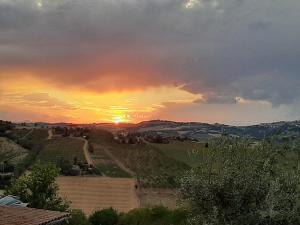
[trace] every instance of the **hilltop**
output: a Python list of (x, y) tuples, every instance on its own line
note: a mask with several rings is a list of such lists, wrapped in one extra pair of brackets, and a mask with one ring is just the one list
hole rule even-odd
[(100, 128), (109, 131), (113, 133), (121, 131), (132, 133), (140, 133), (146, 135), (159, 135), (163, 137), (186, 137), (190, 139), (203, 141), (220, 136), (225, 134), (234, 137), (245, 137), (258, 140), (265, 138), (274, 137), (278, 138), (282, 140), (287, 139), (294, 139), (300, 135), (300, 121), (283, 121), (271, 123), (263, 123), (255, 125), (243, 126), (236, 126), (217, 123), (213, 124), (197, 122), (179, 122), (163, 120), (152, 120), (148, 121), (144, 121), (136, 124), (130, 123), (122, 123), (118, 124), (110, 123), (77, 124), (69, 123), (43, 123), (45, 122), (14, 124), (20, 126), (22, 125), (34, 127), (44, 127), (51, 128), (55, 127), (68, 128)]

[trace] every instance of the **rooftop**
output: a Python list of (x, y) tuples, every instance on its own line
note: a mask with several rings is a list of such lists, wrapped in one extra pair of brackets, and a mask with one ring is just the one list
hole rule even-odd
[(55, 225), (67, 220), (69, 218), (69, 214), (67, 213), (58, 212), (46, 210), (29, 208), (23, 207), (1, 206), (0, 207), (0, 225)]

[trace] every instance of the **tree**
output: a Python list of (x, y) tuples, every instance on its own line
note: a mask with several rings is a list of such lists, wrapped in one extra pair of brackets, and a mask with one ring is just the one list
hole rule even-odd
[(117, 225), (119, 220), (119, 216), (117, 212), (117, 211), (112, 208), (108, 208), (110, 209), (105, 209), (98, 211), (94, 212), (89, 218), (90, 223), (93, 225)]
[(51, 164), (46, 164), (38, 163), (33, 166), (31, 173), (22, 176), (11, 184), (7, 190), (7, 194), (18, 196), (24, 202), (28, 203), (30, 207), (42, 209), (54, 210), (61, 211), (65, 211), (68, 209), (68, 205), (62, 198), (58, 196), (58, 187), (55, 182), (55, 178), (59, 175), (59, 169), (55, 166)]
[(191, 219), (191, 224), (230, 225), (289, 225), (300, 224), (300, 213), (299, 201), (300, 199), (298, 171), (292, 170), (288, 170), (280, 164), (284, 159), (283, 148), (279, 147), (267, 142), (257, 145), (253, 145), (247, 141), (238, 141), (227, 138), (223, 138), (209, 145), (209, 155), (204, 163), (197, 168), (190, 171), (181, 179), (181, 191), (184, 197), (190, 204), (194, 215)]

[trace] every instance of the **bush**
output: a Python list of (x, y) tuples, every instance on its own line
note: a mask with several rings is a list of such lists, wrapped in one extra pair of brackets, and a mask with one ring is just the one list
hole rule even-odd
[(187, 217), (188, 213), (186, 210), (182, 209), (171, 210), (166, 208), (162, 206), (156, 206), (158, 207), (148, 208), (134, 209), (127, 213), (120, 216), (120, 225), (186, 225), (187, 223)]
[(120, 222), (121, 225), (146, 225), (149, 223), (150, 219), (150, 209), (146, 208), (143, 208), (139, 209), (134, 209), (129, 212), (125, 214), (121, 215)]
[(56, 164), (58, 168), (59, 167), (61, 169), (61, 173), (65, 175), (70, 175), (72, 168), (72, 164), (70, 163), (71, 162), (62, 158), (58, 159), (60, 160), (57, 160)]
[(119, 216), (117, 212), (117, 211), (112, 208), (108, 208), (110, 209), (105, 209), (98, 211), (94, 212), (89, 218), (90, 223), (93, 225), (117, 225), (119, 220)]
[(71, 217), (69, 221), (68, 225), (90, 225), (90, 223), (88, 219), (85, 214), (84, 214), (82, 210), (72, 210), (71, 213)]
[(209, 150), (210, 154), (204, 163), (197, 168), (190, 171), (181, 179), (181, 191), (185, 199), (189, 201), (194, 214), (194, 216), (189, 223), (199, 225), (203, 224), (218, 225), (291, 225), (300, 224), (299, 189), (299, 180), (298, 171), (289, 171), (284, 169), (280, 164), (284, 159), (284, 153), (285, 149), (267, 142), (257, 145), (253, 145), (247, 141), (239, 141), (227, 139), (221, 139), (209, 145)]

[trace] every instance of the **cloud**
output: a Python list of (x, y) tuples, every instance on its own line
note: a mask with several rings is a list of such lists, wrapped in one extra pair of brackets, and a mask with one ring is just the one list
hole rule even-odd
[(292, 0), (267, 0), (263, 1), (243, 0), (188, 0), (111, 0), (97, 1), (63, 0), (59, 1), (45, 0), (40, 4), (35, 0), (0, 0), (0, 71), (0, 80), (8, 77), (21, 79), (20, 71), (52, 84), (66, 88), (71, 87), (82, 88), (101, 92), (109, 90), (129, 90), (164, 85), (180, 84), (185, 90), (203, 95), (205, 103), (235, 103), (236, 96), (244, 99), (270, 101), (275, 107), (284, 104), (293, 104), (300, 95), (298, 89), (300, 82), (299, 76), (300, 66), (298, 61), (300, 57), (299, 44), (300, 29), (298, 23), (298, 15), (300, 8), (300, 2)]
[(52, 115), (48, 113), (39, 112), (33, 111), (29, 109), (23, 107), (3, 105), (0, 104), (1, 108), (0, 109), (0, 118), (3, 120), (13, 121), (20, 122), (27, 121), (25, 122), (31, 121), (35, 122), (39, 121), (42, 122), (46, 121), (53, 122), (70, 122), (74, 120), (74, 119), (67, 116), (61, 114), (59, 115)]
[[(47, 93), (34, 93), (26, 94), (18, 93), (14, 93), (12, 94), (2, 94), (2, 100), (6, 103), (11, 103), (30, 106), (37, 107), (56, 109), (74, 110), (78, 109), (73, 105), (51, 96)], [(1, 97), (0, 100), (1, 102)]]

